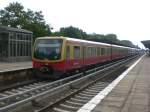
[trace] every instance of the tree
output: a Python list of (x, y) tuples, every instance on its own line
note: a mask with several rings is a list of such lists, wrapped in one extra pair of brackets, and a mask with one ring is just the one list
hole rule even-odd
[(51, 29), (50, 25), (46, 24), (44, 18), (44, 16), (43, 16), (41, 11), (37, 12), (34, 12), (31, 10), (29, 8), (25, 15), (26, 20), (25, 21), (25, 25), (24, 23), (23, 28), (27, 29), (33, 32), (35, 37), (48, 36), (51, 34)]
[(105, 35), (93, 33), (94, 34), (88, 34), (88, 38), (86, 39), (93, 41), (106, 43), (113, 44), (119, 44), (119, 40), (118, 40), (116, 35), (114, 34), (109, 34)]
[(47, 36), (51, 34), (51, 29), (50, 25), (46, 24), (45, 20), (44, 19), (44, 15), (43, 17), (42, 11), (37, 12), (33, 12), (33, 11), (29, 9), (26, 11), (25, 11), (23, 6), (20, 3), (16, 2), (14, 3), (10, 3), (9, 6), (5, 7), (4, 10), (0, 10), (0, 24), (5, 26), (9, 26), (17, 28), (19, 27), (25, 29), (29, 30), (33, 32), (33, 36), (36, 37), (43, 36)]
[(86, 32), (83, 31), (83, 30), (70, 26), (69, 27), (61, 28), (60, 29), (60, 35), (62, 36), (74, 38), (85, 39), (87, 36)]
[(121, 40), (120, 43), (126, 46), (131, 47), (135, 47), (135, 46), (131, 41), (127, 40)]
[(118, 42), (120, 40), (118, 40), (116, 35), (114, 34), (107, 34), (107, 36), (106, 34), (104, 38), (113, 42)]
[(24, 13), (25, 15), (24, 9), (23, 11), (24, 7), (22, 5), (17, 2), (15, 3), (10, 3), (9, 6), (4, 8), (4, 10), (0, 10), (0, 22), (1, 24), (6, 26), (11, 25), (9, 26), (16, 27), (21, 26), (24, 18)]

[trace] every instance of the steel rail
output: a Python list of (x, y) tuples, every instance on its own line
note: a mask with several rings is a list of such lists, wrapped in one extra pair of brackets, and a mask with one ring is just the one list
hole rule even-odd
[[(119, 68), (120, 68), (128, 63), (129, 60), (132, 60), (131, 59), (125, 60), (123, 63), (121, 62), (115, 65), (105, 68), (102, 70), (99, 71), (104, 73), (102, 74), (106, 74), (104, 75), (103, 75), (100, 77), (95, 78), (95, 81), (94, 78), (91, 82), (90, 80), (89, 83), (84, 85), (84, 86), (78, 89), (72, 93), (62, 98), (61, 98), (55, 102), (51, 104), (49, 104), (42, 108), (36, 111), (39, 112), (45, 112), (49, 111), (53, 108), (58, 107), (59, 104), (63, 104), (63, 102), (68, 101), (68, 100), (76, 95), (88, 87), (92, 85), (96, 82), (103, 79), (103, 78), (107, 78), (111, 76), (107, 74), (109, 74), (109, 73), (113, 72), (114, 68), (112, 71), (112, 67)], [(92, 78), (92, 74), (90, 77), (88, 76), (84, 77), (80, 79), (78, 79), (70, 83), (72, 85), (76, 84), (74, 83), (79, 83), (79, 81), (82, 82), (85, 80), (89, 79), (91, 76)], [(59, 111), (59, 108), (57, 108), (59, 112), (67, 111), (69, 112), (74, 110), (69, 110), (69, 111), (65, 109), (66, 110), (62, 110), (60, 109)], [(84, 98), (86, 99), (90, 99), (89, 97), (85, 98), (87, 97), (82, 97), (84, 100)], [(103, 71), (109, 71), (105, 73)], [(95, 74), (96, 73), (93, 73), (93, 77)], [(67, 107), (70, 108), (75, 108), (73, 107)], [(99, 75), (99, 73), (96, 74)], [(103, 87), (102, 89), (104, 89)], [(79, 97), (78, 99), (80, 99)], [(112, 82), (112, 79), (111, 80)], [(95, 88), (94, 89), (95, 91)]]
[[(62, 87), (63, 88), (69, 87), (68, 88), (72, 85), (75, 85), (95, 75), (96, 74), (103, 72), (112, 68), (116, 66), (120, 65), (124, 62), (126, 62), (132, 59), (126, 59), (128, 60), (123, 60), (120, 62), (116, 62), (106, 65), (92, 69), (92, 71), (91, 70), (87, 71), (86, 72), (86, 73), (90, 72), (94, 72), (95, 73), (91, 73), (91, 74), (83, 76), (84, 74), (82, 73), (80, 73), (76, 75), (63, 79), (50, 83), (43, 85), (39, 87), (35, 87), (34, 89), (22, 92), (12, 95), (11, 95), (7, 97), (0, 98), (0, 110), (1, 112), (5, 112), (11, 109), (13, 109), (28, 102), (31, 102), (33, 100), (48, 94), (52, 94), (51, 95), (57, 91), (60, 91)], [(81, 77), (82, 75), (83, 77)], [(79, 78), (80, 77), (82, 78)]]

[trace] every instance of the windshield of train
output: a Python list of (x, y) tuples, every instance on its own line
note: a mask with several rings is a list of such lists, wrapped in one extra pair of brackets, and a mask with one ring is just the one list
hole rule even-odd
[(46, 59), (51, 60), (57, 60), (61, 59), (61, 51), (62, 43), (62, 39), (40, 39), (36, 41), (34, 51), (34, 58), (42, 60)]

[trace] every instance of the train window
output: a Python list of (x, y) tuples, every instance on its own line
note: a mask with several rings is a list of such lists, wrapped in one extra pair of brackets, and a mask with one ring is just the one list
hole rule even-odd
[(89, 50), (89, 55), (91, 58), (92, 54), (92, 47), (90, 47)]
[(109, 55), (111, 55), (111, 48), (109, 48)]
[(116, 54), (116, 48), (113, 48), (113, 54)]
[(34, 57), (41, 60), (47, 59), (50, 60), (57, 60), (61, 59), (61, 49), (63, 40), (61, 39), (40, 39), (36, 41), (34, 51)]
[(66, 59), (70, 59), (70, 46), (67, 46), (66, 49)]
[(118, 48), (116, 48), (116, 54), (118, 54)]
[(87, 57), (86, 51), (87, 53), (87, 49), (84, 45), (82, 54), (83, 58)]
[(93, 48), (89, 47), (87, 49), (87, 57), (90, 57), (92, 53), (92, 49)]
[(81, 49), (81, 53), (80, 51), (81, 54), (80, 55), (82, 59), (84, 55), (84, 47), (79, 48)]
[(107, 49), (109, 48), (105, 48), (105, 55), (108, 55), (109, 50)]
[(98, 56), (102, 55), (100, 53), (100, 49), (101, 48), (97, 47), (97, 56)]
[(96, 56), (97, 55), (97, 51), (96, 47), (88, 47), (87, 49), (86, 56), (89, 57)]
[(92, 46), (91, 51), (91, 56), (94, 56), (94, 48)]
[(107, 55), (107, 48), (104, 48), (104, 55)]
[(119, 54), (119, 48), (117, 48), (117, 54)]
[(105, 48), (101, 48), (101, 55), (105, 55)]
[(107, 48), (107, 55), (110, 55), (110, 48)]
[(96, 56), (96, 47), (92, 47), (94, 48), (92, 50), (93, 54), (92, 56)]
[(91, 56), (94, 56), (94, 48), (92, 46), (91, 51)]
[(74, 46), (74, 58), (78, 59), (79, 57), (80, 59), (80, 47), (78, 46)]

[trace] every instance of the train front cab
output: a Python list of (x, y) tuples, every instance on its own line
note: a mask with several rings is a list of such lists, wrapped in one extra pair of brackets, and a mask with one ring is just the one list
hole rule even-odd
[(33, 67), (35, 76), (39, 77), (48, 78), (57, 78), (61, 76), (65, 71), (64, 70), (64, 64), (65, 64), (64, 60), (64, 56), (65, 50), (64, 52), (65, 46), (65, 38), (48, 37), (42, 37), (36, 40), (34, 45), (32, 57), (33, 63)]

